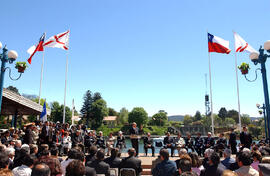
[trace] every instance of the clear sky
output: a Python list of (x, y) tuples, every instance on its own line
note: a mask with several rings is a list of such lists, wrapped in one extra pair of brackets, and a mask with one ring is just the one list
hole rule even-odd
[[(18, 52), (20, 61), (24, 61), (28, 58), (27, 49), (38, 41), (43, 32), (47, 32), (47, 38), (70, 29), (69, 71), (68, 76), (67, 105), (71, 106), (74, 97), (76, 109), (80, 110), (84, 93), (89, 89), (93, 92), (100, 92), (108, 105), (118, 111), (124, 106), (130, 110), (134, 107), (144, 107), (148, 114), (152, 115), (162, 109), (167, 111), (169, 115), (188, 114), (194, 115), (196, 110), (205, 111), (204, 102), (204, 97), (206, 89), (205, 80), (205, 73), (208, 73), (207, 30), (211, 33), (230, 41), (230, 48), (234, 49), (233, 30), (237, 32), (256, 49), (266, 41), (270, 39), (269, 21), (270, 17), (269, 9), (270, 1), (262, 0), (229, 0), (223, 1), (209, 0), (83, 0), (72, 1), (65, 0), (50, 1), (32, 0), (24, 1), (16, 0), (1, 1), (0, 41)], [(234, 52), (228, 55), (211, 53), (214, 113), (222, 107), (229, 109), (237, 109), (236, 79), (235, 75)], [(57, 101), (63, 104), (64, 94), (65, 67), (66, 51), (56, 48), (46, 48), (45, 53), (44, 78), (43, 83), (42, 98), (46, 98), (48, 102)], [(248, 83), (240, 73), (239, 77), (241, 108), (241, 113), (246, 113), (252, 116), (258, 116), (256, 103), (264, 103), (261, 73), (255, 83)], [(19, 81), (11, 81), (6, 74), (5, 81), (5, 87), (12, 85), (17, 87), (21, 93), (34, 94), (38, 95), (42, 57), (42, 53), (37, 53), (33, 58), (32, 63)], [(252, 80), (255, 76), (254, 71), (257, 66), (252, 65), (247, 53), (239, 53), (238, 58), (238, 65), (244, 61), (250, 63), (251, 68), (249, 76)], [(269, 60), (267, 64), (268, 72), (267, 77), (270, 78)], [(17, 74), (14, 68), (13, 77)]]

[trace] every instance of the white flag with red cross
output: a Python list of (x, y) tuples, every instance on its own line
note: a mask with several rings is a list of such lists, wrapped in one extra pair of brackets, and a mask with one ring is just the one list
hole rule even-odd
[(69, 36), (70, 32), (68, 29), (68, 31), (55, 35), (51, 37), (47, 40), (44, 42), (43, 46), (46, 47), (50, 47), (61, 48), (65, 50), (68, 50), (69, 46)]

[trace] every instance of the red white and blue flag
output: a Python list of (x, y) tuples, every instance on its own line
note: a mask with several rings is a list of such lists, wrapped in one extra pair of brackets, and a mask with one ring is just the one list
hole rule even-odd
[(37, 51), (44, 51), (43, 45), (45, 37), (45, 32), (40, 38), (39, 43), (36, 45), (31, 46), (27, 51), (30, 55), (30, 57), (28, 59), (29, 64), (31, 64), (32, 58)]
[(223, 53), (229, 54), (231, 50), (229, 48), (229, 41), (223, 39), (219, 37), (213, 35), (209, 33), (208, 34), (208, 52), (212, 52)]

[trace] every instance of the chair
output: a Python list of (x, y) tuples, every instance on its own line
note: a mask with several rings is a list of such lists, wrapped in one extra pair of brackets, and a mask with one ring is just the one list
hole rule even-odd
[(162, 147), (163, 145), (161, 141), (155, 143), (156, 147)]
[(131, 168), (123, 168), (121, 169), (120, 170), (120, 176), (136, 176), (136, 172), (135, 169)]
[(110, 168), (110, 175), (113, 176), (118, 176), (118, 168)]

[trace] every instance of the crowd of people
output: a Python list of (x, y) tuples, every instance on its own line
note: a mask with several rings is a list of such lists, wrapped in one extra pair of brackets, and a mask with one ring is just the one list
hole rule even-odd
[[(136, 123), (133, 123), (130, 131), (132, 147), (127, 150), (128, 157), (122, 157), (123, 149), (127, 147), (125, 137), (121, 131), (115, 137), (111, 132), (108, 137), (104, 137), (102, 131), (89, 130), (83, 125), (69, 126), (69, 124), (64, 124), (48, 122), (43, 123), (38, 122), (27, 124), (22, 131), (12, 128), (1, 133), (0, 156), (0, 176), (93, 176), (101, 174), (105, 176), (119, 175), (123, 176), (136, 175), (141, 175), (142, 171), (142, 161), (138, 158), (139, 148), (139, 134), (141, 130), (137, 128)], [(240, 135), (240, 143), (238, 146), (236, 133), (232, 130), (228, 139), (221, 133), (218, 139), (213, 138), (210, 132), (206, 138), (202, 137), (200, 133), (193, 139), (189, 133), (184, 139), (179, 132), (177, 137), (172, 137), (169, 131), (163, 141), (154, 143), (149, 132), (143, 138), (144, 152), (146, 157), (148, 154), (148, 149), (152, 149), (152, 157), (155, 157), (155, 150), (158, 146), (161, 148), (158, 156), (152, 161), (151, 172), (153, 176), (250, 176), (266, 176), (270, 175), (270, 149), (268, 140), (262, 140), (257, 143), (253, 142), (251, 136), (245, 126)], [(179, 153), (175, 156), (175, 151)], [(169, 157), (174, 157), (175, 161)]]

